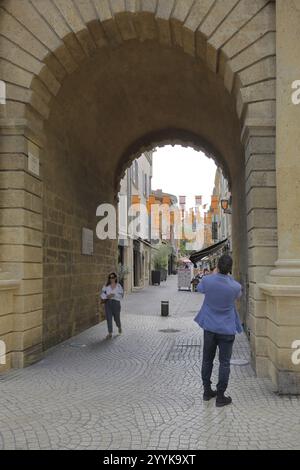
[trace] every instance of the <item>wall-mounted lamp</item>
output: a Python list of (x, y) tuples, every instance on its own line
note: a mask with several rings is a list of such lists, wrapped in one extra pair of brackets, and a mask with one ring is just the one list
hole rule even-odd
[(230, 203), (229, 205), (229, 200), (227, 199), (222, 199), (221, 202), (221, 206), (224, 212), (224, 213), (228, 214), (232, 214), (231, 209), (229, 209)]

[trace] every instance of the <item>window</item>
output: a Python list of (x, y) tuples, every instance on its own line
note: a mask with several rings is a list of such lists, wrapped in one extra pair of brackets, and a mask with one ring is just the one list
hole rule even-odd
[(146, 198), (148, 195), (147, 180), (147, 174), (143, 173), (143, 192)]
[(6, 83), (4, 81), (0, 80), (0, 103), (1, 105), (5, 105), (6, 103)]
[(218, 223), (214, 221), (213, 223), (212, 221), (212, 238), (214, 241), (218, 240)]
[(133, 182), (138, 189), (139, 177), (139, 169), (137, 160), (136, 159), (133, 163), (132, 168), (132, 172), (133, 178), (132, 176)]

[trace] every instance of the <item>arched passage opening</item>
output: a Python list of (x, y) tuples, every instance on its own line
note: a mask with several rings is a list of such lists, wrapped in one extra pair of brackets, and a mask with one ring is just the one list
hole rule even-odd
[[(81, 229), (96, 227), (96, 207), (103, 202), (114, 202), (122, 174), (136, 153), (145, 147), (165, 141), (187, 143), (213, 154), (232, 184), (236, 263), (245, 284), (250, 283), (251, 313), (253, 319), (252, 352), (264, 365), (267, 356), (264, 340), (256, 334), (256, 317), (263, 319), (265, 304), (257, 289), (257, 284), (271, 268), (276, 257), (276, 243), (272, 234), (276, 225), (276, 207), (274, 181), (274, 3), (262, 0), (250, 7), (243, 2), (186, 2), (103, 2), (74, 3), (32, 2), (16, 6), (15, 2), (5, 1), (3, 18), (4, 50), (10, 64), (5, 67), (6, 80), (11, 83), (7, 90), (6, 118), (14, 117), (14, 128), (7, 133), (4, 151), (24, 153), (28, 159), (39, 158), (39, 171), (27, 171), (31, 195), (20, 217), (27, 217), (33, 246), (32, 252), (39, 266), (26, 267), (27, 258), (22, 251), (17, 263), (7, 262), (6, 266), (21, 275), (24, 281), (19, 298), (21, 311), (26, 297), (25, 313), (40, 311), (37, 318), (27, 324), (30, 334), (20, 333), (21, 340), (14, 350), (15, 364), (22, 365), (37, 358), (40, 351), (96, 322), (96, 292), (106, 272), (114, 266), (116, 255), (116, 241), (94, 241), (94, 257), (83, 257), (81, 251)], [(18, 22), (18, 34), (14, 39), (18, 54), (8, 46), (12, 23)], [(33, 279), (39, 279), (39, 292), (29, 290)], [(15, 73), (24, 67), (29, 54), (31, 59), (24, 73)], [(33, 241), (31, 231), (38, 232), (42, 240)], [(17, 136), (12, 146), (11, 135)]]
[(52, 107), (49, 118), (45, 124), (46, 145), (43, 154), (44, 182), (44, 313), (44, 341), (46, 345), (53, 344), (92, 323), (95, 315), (95, 298), (92, 293), (97, 291), (97, 285), (104, 280), (107, 271), (114, 267), (116, 252), (116, 240), (95, 241), (95, 256), (90, 260), (80, 254), (81, 229), (85, 227), (93, 230), (96, 225), (96, 208), (102, 203), (115, 202), (118, 192), (119, 182), (125, 170), (141, 150), (166, 143), (180, 142), (198, 149), (205, 149), (223, 169), (231, 184), (233, 201), (233, 246), (236, 275), (246, 287), (247, 269), (247, 255), (245, 193), (245, 166), (240, 138), (241, 126), (236, 113), (234, 101), (224, 87), (222, 80), (212, 72), (200, 61), (196, 61), (179, 49), (164, 48), (152, 41), (144, 42), (128, 41), (122, 47), (101, 52), (65, 81)]
[[(165, 282), (167, 273), (170, 275), (177, 271), (179, 260), (186, 259), (193, 253), (217, 243), (227, 240), (226, 249), (232, 250), (232, 215), (231, 204), (232, 200), (231, 185), (213, 155), (208, 155), (197, 141), (196, 137), (174, 130), (177, 140), (167, 140), (167, 131), (157, 135), (155, 147), (144, 139), (143, 152), (134, 152), (137, 157), (126, 171), (121, 181), (118, 197), (119, 233), (118, 241), (119, 261), (126, 273), (123, 279), (126, 292), (133, 292), (136, 288), (147, 287), (149, 283), (156, 284), (159, 273), (151, 271), (160, 271), (160, 276)], [(194, 266), (191, 274), (195, 275), (205, 268), (215, 269), (216, 256), (212, 256)], [(186, 279), (177, 280), (178, 288), (191, 289), (190, 279)], [(241, 271), (243, 256), (239, 256), (235, 271), (237, 277), (242, 278)], [(225, 200), (227, 200), (229, 210), (225, 212)], [(236, 254), (243, 254), (241, 248)], [(179, 140), (179, 135), (185, 142)], [(99, 225), (103, 227), (102, 220)], [(153, 135), (151, 140), (155, 141)]]
[[(174, 129), (165, 129), (143, 136), (129, 146), (124, 152), (121, 158), (120, 166), (122, 169), (121, 174), (124, 175), (124, 169), (128, 168), (132, 161), (140, 156), (143, 151), (151, 150), (156, 147), (163, 147), (166, 145), (179, 145), (192, 148), (198, 152), (203, 152), (207, 157), (212, 158), (227, 179), (232, 194), (233, 210), (233, 238), (234, 270), (236, 275), (244, 285), (246, 292), (247, 288), (247, 242), (245, 196), (245, 188), (244, 183), (245, 179), (243, 159), (235, 164), (235, 170), (233, 178), (226, 160), (215, 150), (214, 143), (207, 142), (200, 136), (188, 130), (172, 128)], [(194, 170), (185, 165), (182, 160), (182, 169), (185, 178), (189, 179), (189, 176)], [(118, 178), (116, 181), (118, 191), (120, 181)], [(172, 179), (172, 167), (168, 176)], [(240, 147), (238, 145), (237, 154), (239, 156)], [(247, 308), (244, 307), (244, 314)]]

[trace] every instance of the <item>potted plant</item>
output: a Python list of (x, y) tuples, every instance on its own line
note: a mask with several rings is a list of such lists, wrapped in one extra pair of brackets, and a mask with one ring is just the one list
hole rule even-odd
[(158, 261), (156, 260), (154, 260), (153, 264), (154, 268), (151, 272), (151, 281), (152, 285), (160, 285), (161, 277), (160, 265)]
[(166, 281), (167, 277), (168, 257), (168, 256), (170, 252), (170, 248), (166, 245), (161, 245), (157, 250), (154, 256), (153, 261), (154, 270), (152, 270), (151, 275), (152, 286), (153, 285), (157, 284), (159, 285), (161, 281)]
[(124, 287), (124, 282), (126, 275), (130, 273), (130, 271), (129, 267), (120, 263), (119, 262), (118, 269), (118, 279), (121, 285)]

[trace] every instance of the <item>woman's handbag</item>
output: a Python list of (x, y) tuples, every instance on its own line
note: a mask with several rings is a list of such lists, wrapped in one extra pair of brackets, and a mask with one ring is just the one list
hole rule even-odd
[[(105, 304), (107, 299), (105, 299), (101, 298), (101, 295), (100, 297), (100, 304)], [(102, 293), (106, 294), (106, 290), (102, 289), (102, 290), (101, 294), (104, 294)]]

